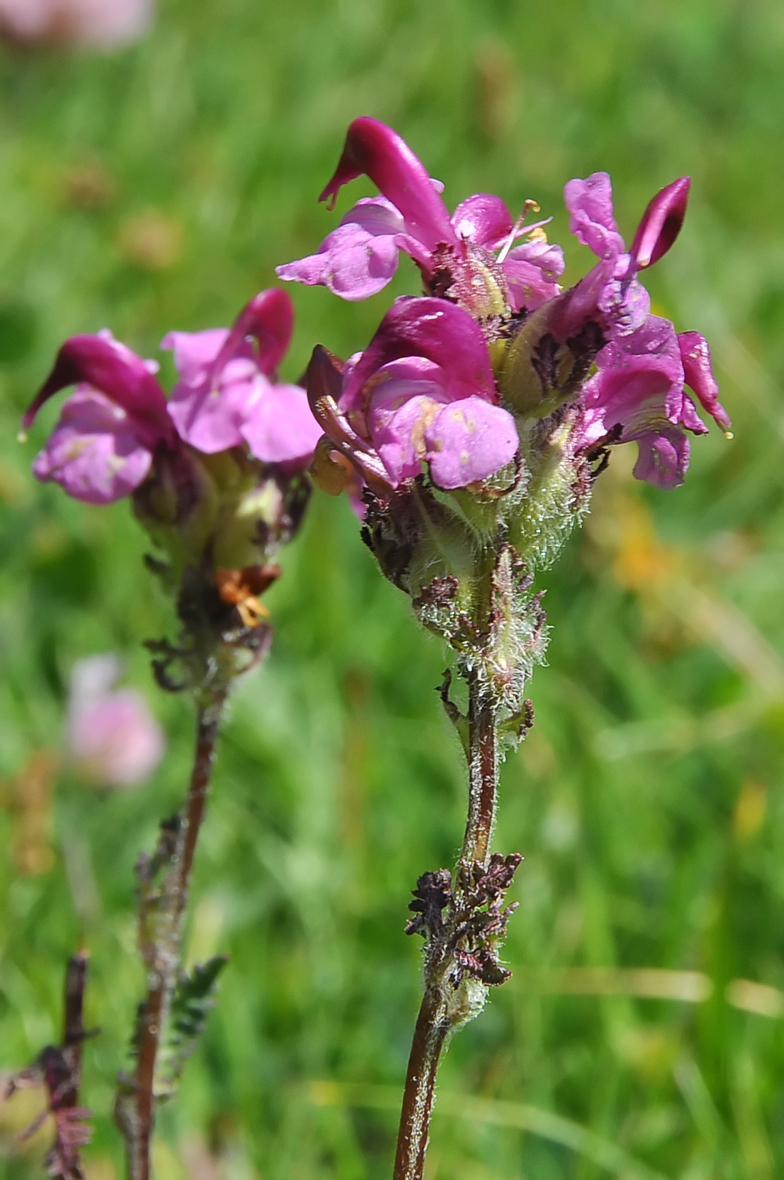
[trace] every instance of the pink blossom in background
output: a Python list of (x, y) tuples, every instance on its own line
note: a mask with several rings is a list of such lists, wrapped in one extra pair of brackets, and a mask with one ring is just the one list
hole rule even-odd
[(67, 724), (67, 744), (70, 761), (78, 772), (97, 786), (127, 787), (139, 784), (147, 780), (161, 761), (166, 745), (163, 731), (151, 713), (142, 695), (133, 689), (115, 689), (114, 685), (122, 673), (122, 662), (112, 654), (91, 656), (78, 662), (72, 669)]
[(59, 41), (98, 47), (118, 46), (136, 41), (145, 33), (151, 24), (153, 13), (153, 0), (0, 0), (0, 32), (22, 42)]

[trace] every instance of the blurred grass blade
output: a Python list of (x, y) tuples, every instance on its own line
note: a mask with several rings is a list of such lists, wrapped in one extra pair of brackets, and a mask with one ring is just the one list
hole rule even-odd
[[(664, 1176), (633, 1157), (609, 1140), (566, 1118), (532, 1105), (494, 1099), (473, 1098), (452, 1092), (439, 1092), (434, 1117), (445, 1116), (458, 1118), (465, 1123), (506, 1127), (534, 1135), (571, 1150), (625, 1180), (665, 1180)], [(328, 1081), (313, 1081), (309, 1088), (309, 1101), (316, 1106), (348, 1106), (397, 1110), (400, 1104), (400, 1095), (395, 1087), (340, 1083)]]

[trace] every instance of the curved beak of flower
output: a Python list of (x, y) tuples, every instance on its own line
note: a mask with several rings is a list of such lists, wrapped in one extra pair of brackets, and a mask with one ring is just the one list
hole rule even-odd
[(334, 174), (320, 196), (319, 201), (329, 201), (332, 208), (338, 192), (344, 184), (364, 174), (374, 182), (380, 191), (403, 215), (408, 232), (432, 252), (441, 242), (456, 245), (458, 240), (445, 205), (434, 188), (432, 180), (421, 162), (402, 138), (388, 126), (370, 117), (359, 117), (349, 126), (342, 154)]
[(651, 200), (644, 213), (636, 232), (630, 253), (634, 269), (642, 270), (656, 263), (671, 247), (679, 234), (685, 217), (690, 185), (690, 177), (682, 177), (664, 188)]
[(108, 334), (74, 336), (65, 342), (59, 351), (52, 370), (22, 419), (24, 429), (32, 424), (41, 406), (58, 392), (70, 386), (83, 383), (99, 391), (125, 411), (134, 424), (134, 431), (140, 443), (152, 449), (162, 442), (176, 446), (177, 436), (174, 425), (168, 413), (166, 397), (157, 379), (142, 359)]
[(259, 293), (242, 309), (219, 352), (213, 364), (213, 373), (218, 374), (227, 362), (235, 356), (244, 339), (251, 336), (258, 342), (258, 367), (265, 376), (270, 377), (275, 373), (287, 350), (292, 336), (294, 323), (294, 310), (290, 295), (279, 288), (270, 288)]

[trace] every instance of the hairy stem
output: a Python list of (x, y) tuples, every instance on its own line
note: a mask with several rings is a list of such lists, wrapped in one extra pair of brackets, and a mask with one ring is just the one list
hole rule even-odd
[(495, 709), (482, 689), (477, 671), (473, 669), (468, 678), (469, 697), (468, 714), (469, 736), (468, 747), (469, 797), (468, 816), (461, 855), (461, 859), (470, 864), (476, 862), (487, 865), (490, 853), (490, 843), (496, 815), (498, 772), (498, 748)]
[[(393, 1180), (422, 1180), (438, 1069), (442, 1052), (452, 1030), (468, 1018), (463, 1007), (453, 1002), (455, 980), (459, 974), (456, 940), (450, 936), (450, 917), (454, 917), (458, 907), (454, 898), (439, 938), (431, 935), (425, 967), (425, 989), (415, 1028), (405, 1084)], [(469, 791), (468, 816), (460, 863), (487, 867), (496, 810), (498, 770), (496, 720), (493, 706), (483, 691), (478, 672), (468, 673), (468, 757)]]
[(446, 1011), (436, 988), (428, 986), (425, 991), (415, 1027), (404, 1092), (394, 1171), (394, 1180), (415, 1180), (422, 1177), (429, 1135), (429, 1126), (435, 1094), (435, 1085), (441, 1054), (450, 1030)]
[(187, 904), (191, 872), (199, 833), (205, 810), (224, 700), (222, 696), (198, 707), (195, 755), (188, 792), (180, 819), (172, 864), (162, 889), (161, 910), (164, 916), (152, 952), (148, 980), (148, 993), (143, 1006), (139, 1025), (137, 1066), (134, 1080), (135, 1110), (130, 1118), (121, 1120), (121, 1126), (127, 1142), (130, 1180), (151, 1180), (150, 1155), (155, 1112), (155, 1073), (161, 1034), (165, 1025), (180, 966), (182, 930)]

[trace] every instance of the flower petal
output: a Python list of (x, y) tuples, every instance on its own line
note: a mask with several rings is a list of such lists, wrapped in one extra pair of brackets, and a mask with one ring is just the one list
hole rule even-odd
[(370, 234), (376, 236), (392, 235), (405, 232), (405, 221), (399, 210), (383, 196), (378, 198), (362, 198), (341, 218), (340, 226), (351, 225), (358, 226)]
[(678, 236), (685, 217), (690, 185), (690, 177), (682, 177), (664, 188), (652, 198), (643, 215), (636, 233), (630, 253), (635, 269), (640, 270), (654, 264), (668, 251)]
[(710, 414), (725, 433), (731, 430), (731, 419), (718, 399), (718, 386), (713, 374), (710, 350), (706, 339), (697, 331), (678, 334), (678, 341), (686, 382), (694, 391), (704, 409)]
[(495, 195), (482, 193), (470, 196), (458, 205), (451, 219), (452, 225), (457, 236), (483, 246), (493, 246), (501, 244), (511, 234), (514, 227), (508, 208), (501, 198)]
[(343, 218), (338, 228), (327, 236), (316, 254), (276, 267), (276, 274), (285, 281), (297, 281), (309, 285), (323, 285), (347, 301), (363, 300), (383, 289), (392, 278), (398, 266), (398, 250), (407, 247), (395, 238), (406, 228), (401, 214), (384, 198), (366, 199), (359, 201)]
[(314, 417), (309, 406), (306, 392), (298, 386), (290, 384), (274, 384), (258, 378), (263, 387), (254, 409), (242, 425), (241, 432), (254, 456), (264, 462), (277, 463), (300, 461), (306, 464), (310, 462), (317, 443), (323, 432), (321, 427)]
[(613, 213), (611, 181), (607, 172), (596, 172), (584, 180), (574, 179), (566, 184), (564, 192), (565, 203), (571, 215), (569, 228), (583, 245), (587, 246), (601, 259), (617, 258), (624, 252), (624, 243), (616, 224)]
[(517, 312), (524, 307), (531, 312), (547, 300), (559, 294), (560, 290), (556, 280), (564, 271), (564, 260), (562, 247), (545, 242), (534, 241), (524, 243), (512, 249), (502, 263), (502, 268), (508, 281), (513, 308)]
[(446, 489), (462, 487), (491, 475), (512, 460), (519, 447), (519, 440), (514, 420), (511, 414), (477, 396), (471, 396), (444, 407), (425, 428), (424, 434), (432, 479), (440, 487)]
[(340, 403), (345, 412), (363, 408), (363, 388), (378, 370), (391, 361), (408, 356), (420, 356), (440, 366), (443, 370), (446, 395), (452, 400), (477, 394), (489, 401), (496, 401), (495, 385), (486, 344), (480, 328), (467, 312), (445, 300), (432, 297), (403, 297), (398, 299), (384, 318), (370, 345), (347, 375)]
[(229, 333), (228, 329), (216, 328), (194, 333), (175, 331), (170, 332), (161, 340), (160, 348), (164, 350), (172, 350), (175, 367), (182, 382), (188, 385), (200, 385), (205, 379), (209, 368), (217, 356)]
[[(430, 390), (424, 381), (417, 387), (412, 383), (407, 391), (394, 387), (406, 384), (394, 382), (389, 388), (388, 395), (391, 405), (387, 407), (380, 405), (375, 407), (373, 431), (374, 444), (388, 474), (392, 487), (397, 487), (404, 479), (413, 478), (420, 474), (423, 460), (426, 456), (425, 433), (427, 425), (440, 410), (442, 404), (429, 396)], [(395, 405), (398, 394), (408, 394), (399, 406)], [(432, 392), (439, 392), (436, 387)]]
[(63, 405), (59, 421), (45, 447), (34, 460), (33, 471), (38, 480), (56, 482), (73, 498), (92, 504), (108, 504), (131, 494), (145, 479), (151, 467), (152, 457), (151, 450), (139, 440), (135, 423), (128, 414), (101, 393), (82, 385)]
[(636, 478), (662, 490), (672, 490), (683, 483), (690, 456), (689, 438), (675, 427), (659, 431), (643, 433), (637, 440), (639, 455), (632, 473)]
[(308, 285), (324, 285), (334, 293), (348, 301), (363, 300), (379, 292), (389, 283), (398, 266), (398, 245), (395, 236), (376, 236), (353, 224), (340, 227), (326, 238), (319, 253), (276, 268), (277, 275), (285, 281), (298, 281)]
[(205, 453), (214, 453), (242, 444), (245, 436), (242, 429), (268, 385), (266, 378), (272, 375), (286, 351), (293, 330), (293, 307), (289, 295), (276, 287), (261, 292), (244, 307), (231, 329), (212, 329), (197, 333), (170, 332), (162, 342), (161, 348), (173, 348), (175, 360), (181, 379), (174, 388), (169, 404), (169, 412), (182, 439)]
[[(213, 355), (200, 371), (194, 367), (195, 380), (192, 384), (182, 380), (175, 385), (169, 404), (169, 412), (181, 438), (195, 448), (207, 454), (216, 453), (241, 444), (243, 440), (242, 427), (258, 401), (266, 381), (260, 374), (254, 360), (248, 357), (237, 357), (225, 364), (216, 382), (210, 380), (214, 360), (220, 348), (219, 332), (211, 330), (203, 333), (196, 333), (188, 347), (192, 356), (208, 343), (195, 338), (209, 336), (217, 346)], [(176, 334), (179, 338), (179, 347), (182, 352), (185, 333), (172, 333), (163, 342), (162, 347)]]
[(335, 172), (319, 198), (323, 201), (333, 199), (344, 184), (364, 174), (372, 180), (381, 192), (402, 214), (408, 231), (432, 251), (441, 242), (458, 244), (447, 210), (423, 165), (402, 138), (388, 126), (370, 117), (360, 117), (352, 122), (348, 130), (342, 154)]

